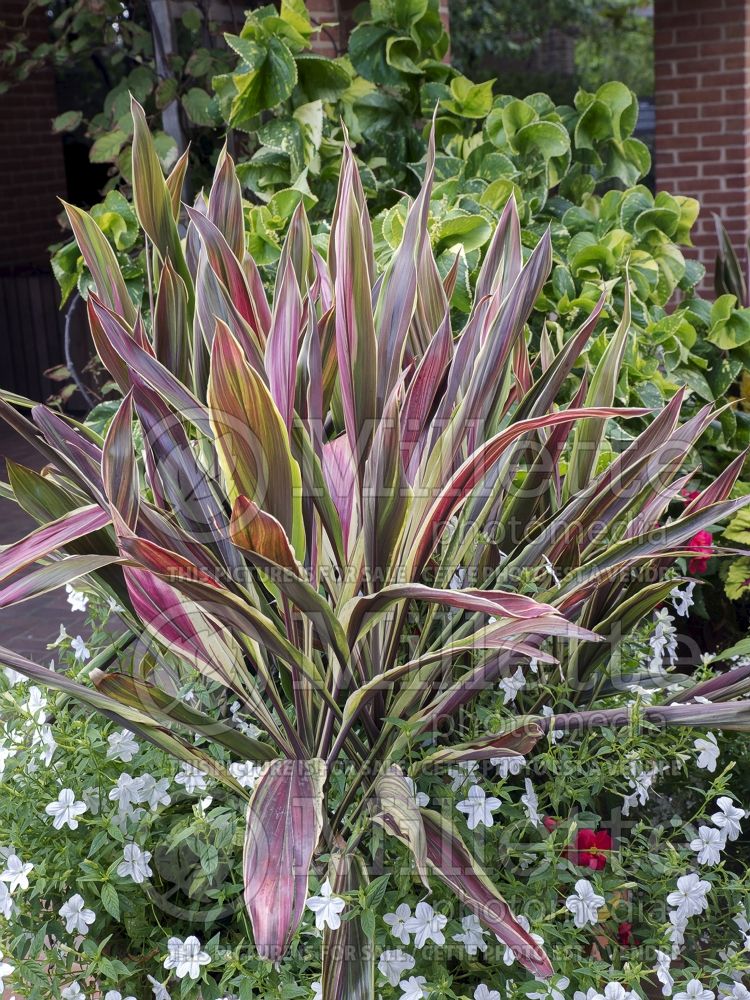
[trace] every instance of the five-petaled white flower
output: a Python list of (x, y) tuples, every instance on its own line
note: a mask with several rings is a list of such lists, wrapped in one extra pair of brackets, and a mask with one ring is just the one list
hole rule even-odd
[(703, 987), (702, 983), (696, 979), (691, 979), (686, 985), (685, 990), (675, 994), (674, 1000), (714, 1000), (715, 995), (714, 992)]
[(0, 881), (0, 915), (9, 920), (13, 912), (13, 905), (11, 892), (5, 882)]
[(109, 990), (104, 996), (104, 1000), (135, 1000), (135, 997), (131, 996), (123, 997), (119, 990)]
[(240, 762), (230, 764), (228, 769), (231, 774), (243, 788), (252, 789), (257, 781), (261, 773), (262, 767), (250, 761)]
[(3, 960), (3, 955), (0, 951), (0, 991), (5, 990), (4, 979), (9, 976), (14, 972), (14, 966), (11, 965)]
[(399, 949), (382, 951), (378, 961), (378, 969), (382, 976), (388, 981), (390, 985), (395, 987), (399, 982), (404, 972), (408, 971), (414, 967), (415, 963), (415, 958)]
[(83, 897), (79, 894), (74, 894), (59, 910), (59, 915), (66, 921), (66, 932), (85, 935), (88, 931), (88, 927), (97, 919), (93, 910), (86, 908)]
[(513, 675), (501, 678), (498, 685), (504, 694), (503, 705), (508, 704), (513, 702), (520, 691), (524, 688), (526, 683), (522, 668), (519, 666)]
[(205, 776), (199, 769), (192, 765), (184, 763), (174, 778), (175, 783), (183, 786), (186, 793), (193, 794), (198, 791), (205, 791), (207, 787)]
[(529, 821), (536, 826), (541, 825), (542, 819), (538, 810), (538, 798), (534, 790), (531, 780), (527, 777), (524, 782), (525, 786), (525, 792), (521, 797), (521, 803), (524, 805)]
[(698, 836), (689, 842), (690, 849), (696, 852), (698, 863), (712, 866), (718, 864), (721, 858), (721, 851), (725, 848), (727, 835), (725, 831), (703, 825), (699, 827)]
[(725, 831), (728, 840), (732, 841), (736, 840), (741, 832), (741, 826), (740, 822), (746, 815), (746, 811), (734, 805), (733, 801), (727, 796), (718, 797), (717, 804), (720, 810), (711, 816), (713, 823), (719, 828)]
[(501, 800), (493, 796), (487, 797), (483, 788), (478, 785), (474, 785), (469, 788), (466, 799), (456, 804), (457, 810), (465, 814), (467, 818), (467, 825), (470, 830), (474, 829), (480, 824), (490, 827), (494, 826), (493, 812), (500, 808), (502, 804)]
[(419, 949), (423, 948), (427, 941), (431, 940), (437, 945), (442, 946), (445, 942), (443, 930), (448, 920), (447, 916), (436, 912), (430, 904), (421, 901), (416, 906), (414, 915), (405, 922), (405, 931), (415, 936), (414, 945)]
[(707, 732), (704, 737), (695, 738), (693, 745), (698, 754), (696, 763), (699, 768), (707, 770), (712, 773), (716, 770), (717, 763), (720, 753), (715, 735), (711, 732)]
[(694, 603), (693, 596), (693, 592), (697, 581), (691, 580), (686, 585), (683, 591), (676, 587), (670, 593), (673, 608), (676, 614), (681, 617), (686, 617)]
[(191, 935), (183, 941), (176, 937), (170, 938), (167, 943), (168, 954), (163, 964), (165, 969), (173, 969), (178, 979), (182, 979), (187, 976), (194, 980), (199, 979), (201, 966), (207, 965), (211, 962), (210, 955), (206, 952), (201, 950), (200, 942), (197, 937)]
[(452, 936), (453, 940), (463, 944), (468, 954), (474, 956), (479, 951), (483, 952), (487, 950), (487, 944), (484, 939), (486, 932), (481, 925), (479, 920), (473, 913), (461, 919), (463, 931)]
[(108, 741), (107, 758), (129, 763), (137, 753), (139, 749), (139, 745), (130, 732), (124, 729), (111, 733), (108, 737)]
[(596, 924), (598, 920), (598, 910), (605, 905), (605, 898), (596, 893), (591, 883), (586, 879), (579, 879), (575, 884), (575, 892), (566, 899), (565, 906), (573, 915), (575, 927), (582, 928), (588, 923)]
[(136, 843), (127, 843), (123, 851), (124, 860), (118, 865), (117, 874), (122, 878), (130, 877), (136, 884), (141, 884), (152, 875), (152, 871), (148, 864), (152, 857), (150, 852), (142, 850)]
[(663, 996), (667, 997), (671, 996), (674, 983), (670, 970), (671, 962), (671, 955), (656, 949), (656, 965), (655, 970), (657, 978), (662, 985), (662, 991)]
[(71, 647), (75, 655), (75, 660), (87, 661), (90, 657), (90, 652), (81, 636), (77, 635), (74, 639), (71, 640)]
[(677, 881), (677, 889), (667, 896), (667, 903), (680, 911), (687, 917), (698, 915), (705, 910), (708, 904), (706, 897), (711, 887), (709, 882), (701, 879), (695, 872), (680, 877)]
[(88, 604), (88, 598), (86, 594), (73, 588), (71, 584), (66, 584), (65, 589), (67, 595), (67, 601), (73, 612), (84, 612)]
[(425, 976), (412, 977), (408, 979), (401, 981), (398, 985), (402, 992), (400, 1000), (423, 1000), (427, 995), (424, 989), (426, 981)]
[(140, 796), (140, 801), (148, 805), (151, 810), (155, 810), (161, 805), (168, 806), (171, 802), (171, 797), (168, 793), (168, 788), (170, 783), (168, 778), (155, 779), (152, 774), (146, 774), (141, 777)]
[(315, 915), (316, 927), (322, 931), (326, 925), (333, 930), (339, 929), (341, 922), (340, 914), (344, 909), (346, 904), (343, 898), (333, 895), (330, 880), (326, 879), (320, 889), (320, 895), (308, 898), (306, 905)]
[(28, 698), (22, 706), (22, 710), (31, 717), (32, 721), (39, 725), (44, 724), (47, 700), (40, 688), (36, 686), (31, 686), (28, 693)]
[(408, 945), (410, 942), (410, 935), (406, 928), (406, 923), (411, 917), (411, 909), (407, 904), (403, 903), (396, 908), (395, 912), (385, 914), (382, 921), (391, 927), (390, 933), (402, 943)]
[(122, 810), (128, 810), (135, 803), (142, 801), (143, 787), (143, 780), (139, 777), (133, 777), (127, 772), (123, 772), (119, 776), (113, 788), (110, 790), (108, 795), (109, 799), (118, 803), (118, 807)]
[(45, 812), (53, 818), (53, 828), (60, 830), (66, 824), (73, 831), (79, 826), (77, 818), (88, 810), (86, 803), (75, 798), (75, 794), (72, 789), (64, 788), (59, 792), (57, 800), (50, 803), (45, 807)]
[(474, 1000), (501, 1000), (501, 995), (498, 991), (490, 990), (485, 984), (481, 984), (474, 990)]
[(77, 982), (73, 982), (63, 989), (61, 993), (62, 1000), (86, 1000), (85, 994)]
[(11, 894), (17, 889), (26, 890), (29, 886), (28, 874), (31, 872), (34, 866), (32, 863), (23, 863), (18, 855), (12, 853), (7, 856), (5, 869), (0, 874), (0, 879), (4, 882), (8, 883), (8, 888)]

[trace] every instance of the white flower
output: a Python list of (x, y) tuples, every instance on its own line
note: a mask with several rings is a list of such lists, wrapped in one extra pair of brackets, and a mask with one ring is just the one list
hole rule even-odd
[(14, 853), (10, 853), (6, 859), (6, 867), (0, 874), (0, 880), (9, 884), (8, 887), (11, 894), (17, 889), (26, 890), (29, 886), (28, 875), (32, 870), (34, 866), (30, 863), (23, 863), (20, 858)]
[(452, 791), (457, 791), (463, 787), (467, 783), (473, 784), (477, 781), (474, 776), (477, 771), (479, 766), (478, 761), (474, 760), (470, 761), (460, 762), (454, 767), (447, 770), (452, 779), (451, 788)]
[(253, 788), (261, 773), (262, 767), (250, 761), (230, 764), (228, 769), (230, 774), (234, 777), (243, 788)]
[(497, 991), (491, 990), (484, 984), (480, 984), (474, 991), (474, 1000), (501, 1000), (501, 994)]
[(306, 905), (315, 915), (316, 927), (322, 931), (326, 925), (333, 930), (339, 929), (341, 922), (340, 914), (344, 909), (346, 904), (343, 898), (333, 895), (330, 880), (326, 879), (320, 889), (320, 895), (308, 898)]
[(720, 984), (719, 989), (720, 996), (734, 1000), (750, 1000), (750, 990), (740, 982)]
[(678, 952), (684, 943), (684, 934), (687, 927), (687, 923), (688, 919), (680, 909), (672, 910), (669, 914), (670, 927), (667, 933), (674, 949)]
[(320, 981), (312, 982), (313, 1000), (322, 1000), (322, 984)]
[(65, 589), (68, 603), (74, 612), (84, 612), (88, 604), (88, 597), (82, 592), (74, 589), (71, 584), (66, 584)]
[(128, 810), (132, 805), (142, 801), (143, 787), (143, 780), (139, 777), (133, 777), (127, 772), (123, 772), (118, 778), (113, 788), (109, 791), (108, 798), (113, 801), (116, 801), (120, 810)]
[(741, 827), (740, 822), (746, 815), (746, 811), (734, 805), (733, 801), (728, 796), (722, 796), (716, 801), (720, 811), (713, 814), (711, 818), (714, 824), (719, 828), (725, 831), (728, 840), (732, 841), (736, 840), (741, 832)]
[(406, 928), (406, 923), (411, 917), (411, 909), (407, 904), (403, 903), (396, 908), (395, 912), (385, 914), (382, 921), (391, 927), (390, 933), (402, 943), (406, 945), (410, 944), (410, 935)]
[(535, 976), (536, 981), (540, 984), (541, 988), (534, 992), (529, 992), (525, 995), (531, 1000), (565, 1000), (564, 990), (569, 986), (569, 981), (568, 977), (562, 976), (557, 976), (550, 980), (542, 980)]
[(79, 894), (74, 894), (59, 910), (59, 915), (66, 921), (66, 929), (67, 933), (87, 934), (89, 925), (93, 923), (96, 919), (94, 911), (85, 907), (84, 898)]
[(192, 765), (183, 763), (181, 769), (175, 776), (174, 781), (184, 787), (186, 793), (193, 794), (198, 791), (205, 791), (207, 787), (205, 776), (199, 769)]
[(598, 920), (598, 910), (605, 905), (605, 899), (596, 893), (591, 883), (585, 879), (581, 879), (575, 882), (575, 893), (568, 897), (565, 904), (566, 908), (573, 914), (575, 927), (582, 928), (588, 923), (596, 924)]
[(691, 979), (687, 984), (684, 991), (675, 994), (674, 1000), (714, 1000), (715, 995), (713, 991), (704, 988), (701, 982), (696, 979)]
[(681, 617), (686, 617), (694, 603), (693, 598), (693, 592), (696, 585), (695, 581), (688, 582), (683, 591), (676, 587), (671, 591), (670, 596), (675, 613)]
[(0, 914), (6, 919), (10, 919), (14, 908), (11, 893), (5, 882), (0, 881)]
[(400, 1000), (423, 1000), (427, 995), (423, 988), (426, 981), (424, 975), (407, 979), (398, 983), (398, 987), (403, 991)]
[(125, 859), (118, 865), (117, 874), (122, 878), (128, 877), (138, 884), (142, 883), (153, 874), (148, 862), (152, 859), (152, 853), (142, 850), (136, 843), (129, 843), (125, 845), (123, 853)]
[(153, 976), (147, 974), (147, 979), (151, 986), (154, 1000), (171, 1000), (170, 995), (165, 986), (157, 981)]
[(466, 815), (468, 829), (473, 830), (480, 824), (490, 827), (494, 826), (493, 812), (500, 808), (502, 804), (501, 800), (493, 796), (487, 797), (483, 788), (478, 785), (474, 785), (469, 788), (466, 799), (456, 804), (456, 809)]
[(525, 778), (525, 793), (521, 797), (521, 802), (525, 807), (528, 818), (531, 823), (537, 826), (541, 825), (542, 820), (538, 810), (538, 798), (534, 790), (530, 778)]
[(690, 849), (696, 852), (698, 864), (717, 865), (721, 859), (721, 851), (725, 848), (727, 834), (723, 830), (701, 825), (698, 831), (698, 836), (689, 843)]
[(4, 979), (9, 976), (14, 972), (14, 967), (3, 960), (3, 955), (0, 951), (0, 993), (5, 989)]
[(663, 996), (667, 997), (671, 996), (674, 983), (674, 980), (670, 972), (671, 958), (668, 954), (656, 949), (656, 965), (655, 970), (657, 978), (662, 985), (662, 991)]
[(677, 881), (677, 889), (667, 896), (667, 902), (670, 906), (675, 907), (686, 917), (697, 915), (703, 912), (708, 905), (706, 896), (711, 887), (709, 882), (701, 879), (697, 874), (692, 873), (680, 877)]
[(10, 687), (13, 687), (17, 684), (26, 680), (25, 675), (7, 666), (4, 671), (7, 682)]
[(585, 993), (582, 991), (575, 991), (573, 996), (573, 1000), (593, 1000), (597, 996), (597, 992), (595, 988), (589, 987)]
[(520, 691), (524, 688), (526, 683), (522, 668), (519, 666), (513, 675), (499, 679), (498, 685), (504, 694), (503, 704), (505, 705), (513, 702)]
[(167, 943), (168, 954), (163, 964), (165, 969), (174, 969), (177, 978), (182, 979), (187, 976), (194, 980), (199, 979), (201, 966), (208, 965), (211, 960), (209, 954), (201, 950), (201, 946), (197, 937), (189, 936), (183, 941), (176, 937), (170, 938)]
[(139, 749), (139, 745), (130, 731), (124, 729), (111, 733), (108, 737), (108, 743), (107, 758), (112, 759), (119, 760), (126, 763), (130, 762), (137, 753)]
[(406, 776), (404, 780), (409, 788), (412, 795), (416, 803), (420, 807), (425, 807), (429, 805), (430, 799), (427, 794), (417, 790), (415, 782), (411, 777)]
[(80, 986), (77, 982), (73, 982), (63, 989), (62, 989), (61, 994), (62, 1000), (87, 1000)]
[(66, 824), (71, 830), (75, 830), (79, 826), (77, 817), (89, 810), (85, 802), (75, 799), (75, 794), (72, 789), (64, 788), (59, 792), (57, 800), (50, 803), (45, 807), (45, 812), (53, 818), (53, 827), (59, 831)]
[(677, 634), (674, 624), (674, 619), (665, 608), (655, 612), (655, 627), (649, 642), (653, 655), (650, 668), (657, 670), (661, 667), (665, 653), (670, 663), (674, 661), (677, 651)]
[(135, 998), (131, 995), (123, 998), (121, 993), (116, 990), (110, 990), (104, 995), (104, 1000), (135, 1000)]
[(378, 969), (382, 976), (387, 979), (391, 986), (397, 986), (403, 973), (413, 968), (415, 964), (415, 959), (411, 956), (399, 949), (394, 950), (387, 950), (382, 952), (378, 961)]
[(696, 763), (699, 768), (707, 770), (712, 773), (715, 772), (718, 759), (720, 753), (715, 735), (711, 732), (707, 732), (704, 737), (700, 737), (694, 740), (693, 745), (698, 754)]
[(487, 945), (484, 939), (486, 932), (481, 925), (479, 920), (473, 913), (461, 919), (463, 929), (461, 933), (453, 935), (452, 939), (463, 944), (468, 954), (472, 956), (477, 954), (478, 950), (483, 952), (487, 950)]
[(161, 805), (168, 806), (171, 802), (171, 798), (167, 791), (170, 783), (168, 778), (155, 779), (152, 774), (146, 774), (141, 777), (140, 800), (149, 806), (150, 810), (155, 810)]
[(117, 602), (115, 598), (110, 595), (107, 595), (107, 602), (110, 612), (114, 614), (121, 613), (124, 611), (124, 608)]
[(40, 688), (33, 686), (29, 688), (27, 701), (22, 706), (22, 710), (31, 717), (32, 721), (38, 725), (44, 724), (47, 700)]
[(71, 641), (71, 647), (75, 655), (75, 660), (87, 661), (90, 657), (90, 652), (86, 646), (82, 636), (78, 635)]
[(507, 756), (490, 758), (490, 763), (498, 768), (499, 774), (502, 779), (506, 779), (510, 775), (518, 775), (523, 767), (527, 764), (524, 756), (519, 754), (513, 754)]
[(43, 764), (48, 767), (52, 761), (57, 745), (50, 726), (45, 724), (40, 727), (32, 742), (35, 745), (41, 744), (44, 749), (40, 752), (39, 756)]
[[(540, 935), (535, 933), (531, 933), (531, 927), (528, 918), (522, 914), (516, 915), (516, 920), (531, 936), (535, 943), (541, 946), (544, 944), (544, 938)], [(504, 949), (503, 961), (506, 966), (512, 966), (516, 957), (512, 948), (505, 944)], [(500, 941), (499, 936), (496, 940)]]
[(430, 904), (421, 901), (416, 906), (414, 915), (405, 922), (405, 930), (410, 934), (414, 934), (415, 938), (414, 945), (419, 949), (423, 948), (427, 941), (431, 940), (437, 945), (442, 946), (445, 942), (443, 931), (448, 919), (445, 915), (436, 912)]
[(637, 1000), (637, 994), (627, 990), (621, 983), (613, 982), (606, 985), (602, 993), (595, 994), (594, 1000)]

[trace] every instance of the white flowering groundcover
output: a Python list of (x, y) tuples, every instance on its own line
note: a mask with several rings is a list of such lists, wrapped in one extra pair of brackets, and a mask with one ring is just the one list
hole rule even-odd
[[(545, 981), (529, 976), (473, 915), (444, 893), (425, 894), (406, 855), (388, 851), (386, 873), (375, 877), (365, 893), (339, 897), (323, 875), (310, 891), (296, 949), (276, 968), (256, 958), (248, 942), (246, 914), (235, 902), (242, 875), (236, 860), (242, 837), (242, 806), (196, 768), (174, 766), (161, 751), (135, 740), (130, 733), (82, 712), (71, 701), (51, 701), (39, 688), (8, 669), (3, 675), (2, 778), (0, 868), (0, 979), (27, 1000), (57, 996), (70, 1000), (149, 1000), (320, 996), (320, 969), (313, 942), (326, 929), (354, 919), (375, 925), (377, 995), (404, 1000), (441, 997), (480, 1000), (633, 1000), (661, 995), (679, 1000), (749, 999), (743, 976), (750, 965), (750, 886), (743, 829), (746, 817), (736, 780), (746, 761), (742, 740), (675, 732), (612, 731), (601, 743), (589, 735), (553, 733), (531, 760), (501, 758), (453, 767), (446, 782), (434, 776), (410, 785), (420, 804), (452, 811), (500, 882), (523, 924), (554, 958), (555, 976)], [(78, 671), (106, 643), (109, 608), (74, 590), (69, 596), (74, 617), (51, 651), (61, 664)], [(687, 615), (681, 591), (675, 591), (672, 604), (627, 649), (632, 662), (662, 663), (678, 610)], [(485, 725), (501, 717), (509, 700), (505, 685), (482, 708)], [(252, 764), (231, 766), (244, 787), (252, 787), (260, 770)], [(82, 627), (83, 615), (92, 634), (84, 649), (67, 635)], [(257, 734), (257, 728), (230, 705), (236, 727)], [(628, 692), (624, 704), (652, 699), (646, 689)], [(557, 695), (553, 685), (543, 692), (552, 709)]]

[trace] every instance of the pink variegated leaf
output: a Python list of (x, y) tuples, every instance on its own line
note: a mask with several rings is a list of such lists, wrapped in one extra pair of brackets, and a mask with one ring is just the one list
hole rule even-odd
[(453, 348), (450, 318), (450, 312), (446, 311), (444, 319), (428, 346), (407, 389), (402, 409), (401, 428), (401, 450), (408, 480), (413, 483), (422, 455), (422, 449), (418, 443), (426, 438), (429, 418), (434, 409), (445, 374), (450, 364)]
[(244, 219), (241, 188), (232, 157), (228, 154), (226, 141), (217, 160), (208, 202), (207, 216), (223, 236), (229, 248), (236, 258), (241, 261), (245, 253)]
[(302, 301), (293, 263), (290, 257), (286, 263), (278, 284), (272, 321), (265, 352), (265, 368), (271, 393), (289, 433), (293, 422), (299, 340), (302, 321)]
[(343, 435), (323, 445), (322, 458), (323, 471), (330, 495), (339, 517), (346, 554), (350, 552), (350, 540), (353, 539), (355, 508), (354, 501), (356, 485), (356, 470), (347, 435)]
[(244, 853), (244, 896), (251, 922), (256, 949), (261, 958), (276, 962), (283, 957), (300, 922), (307, 898), (309, 871), (322, 829), (323, 819), (323, 788), (326, 772), (322, 759), (277, 761), (267, 764), (256, 784), (248, 806)]
[(80, 508), (58, 519), (40, 527), (19, 541), (8, 546), (0, 552), (0, 580), (4, 580), (20, 570), (64, 547), (69, 543), (93, 532), (108, 524), (111, 519), (109, 512), (98, 506), (93, 505)]
[(132, 425), (133, 407), (132, 393), (127, 393), (108, 429), (102, 452), (102, 478), (109, 501), (128, 527), (134, 531), (138, 519), (139, 503), (139, 481), (134, 449)]
[(0, 589), (0, 608), (4, 608), (42, 595), (68, 584), (85, 575), (92, 574), (110, 565), (121, 562), (116, 556), (73, 555), (36, 569)]

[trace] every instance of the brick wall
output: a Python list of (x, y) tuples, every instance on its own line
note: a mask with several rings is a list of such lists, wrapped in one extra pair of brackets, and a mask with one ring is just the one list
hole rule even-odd
[[(323, 24), (336, 23), (316, 36), (313, 46), (316, 52), (329, 57), (333, 57), (345, 53), (348, 35), (354, 24), (352, 14), (360, 0), (308, 0), (308, 9), (314, 23)], [(440, 15), (447, 29), (449, 21), (449, 0), (440, 0)]]
[(656, 188), (699, 198), (702, 209), (694, 231), (697, 254), (712, 274), (716, 246), (712, 213), (718, 213), (737, 246), (744, 246), (750, 229), (750, 0), (655, 0)]
[[(50, 120), (58, 113), (53, 74), (48, 70), (37, 70), (25, 82), (0, 96), (0, 120), (3, 138), (0, 144), (0, 189), (3, 207), (0, 213), (0, 267), (48, 264), (47, 245), (60, 238), (60, 229), (56, 222), (59, 206), (56, 195), (66, 195), (65, 177), (61, 139), (50, 134)], [(13, 25), (18, 25), (27, 0), (2, 0), (3, 18), (8, 24), (10, 33), (14, 34)], [(32, 47), (47, 39), (47, 29), (44, 15), (40, 9), (32, 17), (29, 23)], [(5, 40), (0, 32), (0, 44)]]

